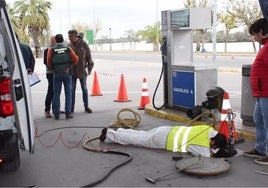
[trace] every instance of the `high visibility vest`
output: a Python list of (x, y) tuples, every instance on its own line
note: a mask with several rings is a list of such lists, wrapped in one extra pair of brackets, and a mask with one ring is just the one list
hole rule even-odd
[(57, 44), (56, 46), (52, 48), (52, 70), (57, 73), (62, 71), (71, 64), (70, 50), (69, 47), (66, 46), (62, 44)]
[(192, 144), (206, 147), (210, 148), (210, 140), (208, 136), (208, 134), (213, 128), (207, 125), (199, 125), (197, 126), (190, 126), (192, 127), (186, 126), (176, 126), (172, 128), (168, 135), (167, 141), (166, 144), (166, 150), (176, 152), (187, 152), (187, 147)]

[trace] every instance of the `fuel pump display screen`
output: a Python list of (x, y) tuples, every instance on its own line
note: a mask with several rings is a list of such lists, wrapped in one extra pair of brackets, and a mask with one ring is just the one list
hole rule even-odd
[(190, 9), (186, 9), (184, 10), (183, 10), (171, 12), (171, 28), (189, 27), (190, 27)]

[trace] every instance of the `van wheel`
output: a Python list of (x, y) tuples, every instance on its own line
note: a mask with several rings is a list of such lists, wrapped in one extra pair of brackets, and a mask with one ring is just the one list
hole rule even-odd
[(20, 156), (18, 144), (17, 143), (14, 153), (14, 157), (11, 161), (5, 162), (3, 162), (1, 166), (1, 170), (5, 172), (14, 172), (18, 170), (20, 166)]

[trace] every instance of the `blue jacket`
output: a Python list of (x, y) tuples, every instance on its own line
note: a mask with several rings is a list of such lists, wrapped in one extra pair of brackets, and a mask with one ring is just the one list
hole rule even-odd
[(32, 52), (31, 48), (27, 45), (20, 42), (19, 43), (20, 47), (23, 57), (25, 63), (26, 69), (31, 69), (31, 72), (34, 72), (35, 63), (35, 59)]

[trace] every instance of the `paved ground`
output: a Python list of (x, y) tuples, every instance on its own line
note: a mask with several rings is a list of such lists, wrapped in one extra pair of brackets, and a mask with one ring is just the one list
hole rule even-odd
[[(141, 123), (137, 128), (144, 130), (148, 130), (156, 126), (182, 124), (177, 122), (149, 115), (143, 111), (138, 111), (135, 102), (119, 103), (113, 103), (113, 95), (106, 94), (104, 101), (103, 97), (97, 97), (92, 100), (92, 105), (94, 109), (93, 115), (83, 112), (83, 108), (77, 108), (73, 119), (67, 121), (62, 117), (59, 121), (44, 118), (41, 106), (37, 105), (34, 107), (36, 115), (36, 129), (37, 133), (35, 154), (31, 156), (25, 152), (21, 152), (22, 162), (20, 170), (16, 173), (0, 173), (0, 185), (5, 187), (14, 186), (29, 186), (36, 185), (42, 187), (79, 187), (93, 182), (101, 178), (116, 165), (126, 160), (127, 157), (107, 153), (91, 152), (83, 149), (82, 145), (88, 138), (92, 138), (99, 135), (102, 127), (108, 126), (116, 120), (116, 116), (120, 109), (127, 107), (134, 110), (141, 115)], [(166, 187), (246, 187), (265, 187), (267, 184), (267, 176), (255, 173), (255, 171), (268, 172), (267, 167), (255, 164), (252, 159), (242, 156), (228, 158), (231, 167), (228, 172), (214, 176), (207, 176), (201, 177), (179, 173), (172, 175), (165, 180), (154, 184), (145, 181), (145, 177), (151, 177), (153, 178), (165, 175), (175, 170), (176, 161), (172, 161), (172, 157), (179, 155), (161, 150), (155, 150), (133, 146), (109, 145), (100, 145), (98, 141), (94, 143), (94, 147), (115, 151), (126, 152), (134, 158), (129, 163), (117, 169), (106, 179), (97, 185), (101, 187), (151, 187), (155, 186)], [(246, 139), (246, 141), (236, 145), (236, 149), (247, 150), (252, 147), (253, 141)], [(182, 155), (185, 159), (189, 155)], [(35, 99), (41, 97), (34, 95)]]
[[(0, 186), (5, 187), (24, 187), (28, 186), (51, 187), (78, 187), (83, 186), (101, 179), (114, 167), (129, 158), (122, 156), (106, 153), (94, 152), (88, 151), (83, 148), (83, 143), (88, 139), (93, 138), (99, 135), (103, 127), (108, 127), (111, 123), (115, 122), (118, 112), (124, 108), (130, 108), (140, 114), (141, 118), (141, 122), (137, 128), (144, 130), (148, 130), (159, 126), (166, 125), (185, 124), (178, 121), (181, 116), (185, 118), (183, 114), (167, 109), (157, 111), (150, 106), (144, 110), (137, 110), (140, 97), (140, 92), (130, 92), (128, 96), (131, 101), (119, 103), (115, 101), (117, 92), (105, 92), (103, 96), (90, 97), (90, 105), (93, 109), (93, 114), (84, 113), (81, 92), (77, 91), (77, 106), (74, 114), (74, 118), (70, 120), (65, 120), (63, 115), (59, 121), (52, 119), (45, 119), (43, 112), (43, 101), (45, 97), (44, 86), (45, 81), (32, 88), (32, 99), (34, 102), (34, 116), (36, 127), (35, 154), (30, 156), (27, 152), (21, 152), (21, 167), (17, 173), (0, 173)], [(267, 176), (255, 172), (257, 171), (268, 172), (268, 167), (259, 165), (254, 163), (253, 159), (239, 155), (244, 151), (252, 148), (254, 140), (246, 138), (245, 142), (234, 145), (239, 152), (238, 156), (227, 158), (227, 160), (230, 164), (230, 169), (225, 173), (213, 176), (197, 176), (189, 175), (179, 172), (158, 183), (154, 184), (145, 181), (145, 177), (158, 177), (174, 171), (177, 162), (171, 159), (179, 154), (159, 150), (155, 150), (133, 146), (112, 145), (100, 144), (98, 141), (94, 142), (94, 147), (100, 148), (104, 148), (109, 151), (118, 151), (127, 153), (133, 157), (131, 161), (113, 172), (96, 186), (101, 187), (208, 187), (267, 187)], [(40, 74), (41, 80), (45, 80), (45, 75)], [(181, 155), (185, 158), (191, 156), (187, 155)], [(154, 113), (150, 115), (150, 111)]]
[[(36, 118), (36, 127), (37, 133), (40, 137), (36, 138), (36, 150), (34, 155), (30, 157), (27, 153), (22, 152), (22, 165), (18, 173), (0, 174), (1, 186), (25, 186), (36, 185), (42, 187), (79, 187), (96, 181), (101, 178), (115, 166), (126, 160), (127, 157), (107, 153), (91, 152), (83, 149), (82, 145), (87, 138), (92, 138), (99, 135), (102, 128), (100, 127), (108, 126), (116, 120), (116, 116), (119, 110), (126, 107), (133, 109), (141, 115), (141, 122), (138, 128), (144, 130), (148, 130), (156, 126), (182, 124), (177, 122), (152, 116), (137, 110), (136, 104), (131, 102), (127, 103), (112, 103), (113, 95), (105, 96), (105, 98), (111, 100), (104, 100), (100, 96), (91, 101), (94, 108), (93, 114), (88, 114), (84, 113), (82, 107), (76, 110), (74, 119), (68, 121), (63, 118), (58, 121), (51, 119), (45, 119), (38, 106), (35, 107), (36, 113), (39, 114)], [(97, 185), (103, 187), (150, 187), (154, 186), (167, 187), (226, 187), (265, 187), (267, 184), (267, 176), (258, 174), (254, 171), (268, 172), (267, 167), (255, 164), (252, 159), (241, 156), (228, 158), (231, 167), (228, 172), (214, 176), (199, 176), (186, 175), (182, 173), (177, 173), (163, 181), (153, 184), (145, 181), (145, 177), (151, 177), (153, 178), (165, 175), (175, 170), (176, 161), (172, 161), (172, 157), (179, 155), (173, 153), (160, 150), (155, 150), (133, 146), (109, 145), (100, 145), (98, 141), (94, 143), (94, 147), (115, 151), (126, 152), (134, 158), (130, 162), (116, 170), (106, 179)], [(253, 141), (246, 139), (246, 141), (236, 145), (236, 149), (247, 150), (252, 147)], [(185, 159), (189, 155), (182, 155)]]

